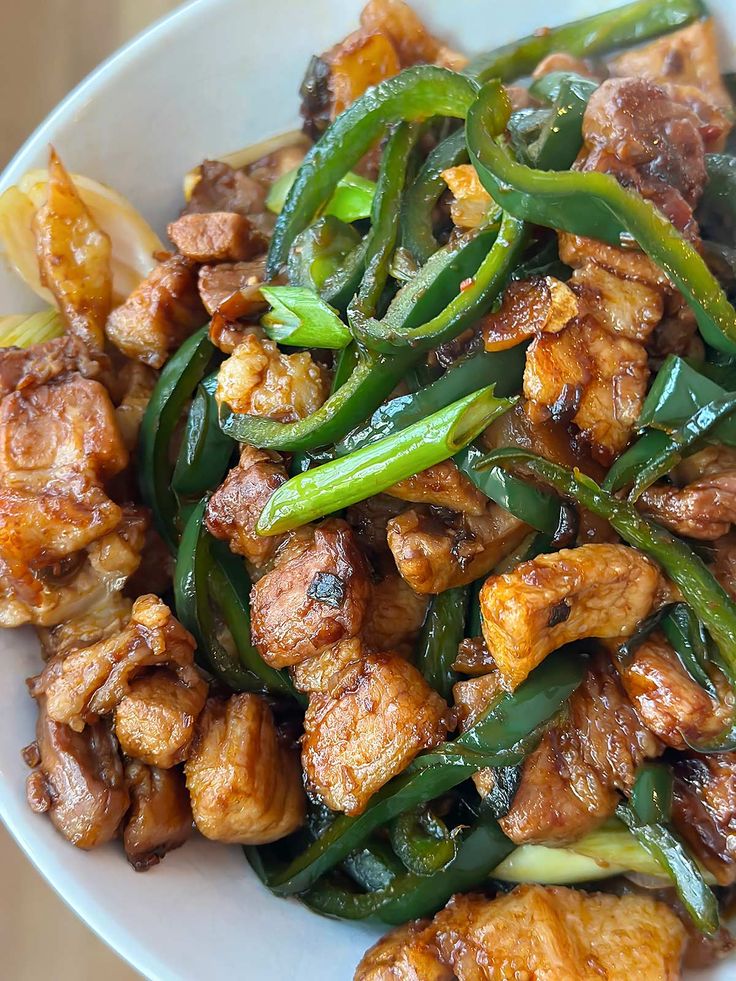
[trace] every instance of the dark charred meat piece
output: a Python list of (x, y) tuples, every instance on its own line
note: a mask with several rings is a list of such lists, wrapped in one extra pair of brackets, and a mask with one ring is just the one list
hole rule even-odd
[[(254, 585), (251, 596), (252, 636), (261, 656), (274, 667), (293, 665), (317, 654), (325, 647), (358, 635), (363, 624), (370, 596), (370, 570), (349, 525), (338, 519), (330, 519), (316, 526), (306, 526), (293, 533), (278, 552), (273, 568)], [(342, 585), (343, 598), (338, 606), (310, 595), (316, 576), (326, 574), (338, 578)]]
[(194, 214), (184, 215), (168, 226), (168, 235), (180, 253), (191, 261), (202, 263), (213, 263), (222, 261), (235, 262), (250, 260), (267, 249), (267, 240), (247, 217), (233, 212), (212, 212), (205, 214)]
[(123, 843), (128, 860), (136, 871), (144, 871), (159, 863), (167, 853), (183, 845), (192, 833), (192, 814), (183, 774), (179, 769), (164, 770), (148, 766), (136, 760), (128, 760), (125, 765), (125, 777), (131, 798), (131, 805), (125, 821)]
[(106, 722), (101, 720), (80, 733), (50, 719), (46, 711), (45, 700), (42, 696), (38, 701), (38, 716), (35, 745), (26, 751), (26, 758), (37, 765), (27, 782), (27, 797), (31, 809), (38, 813), (47, 813), (57, 830), (73, 844), (82, 849), (90, 849), (110, 841), (116, 834), (129, 805), (129, 796), (116, 740)]
[(673, 806), (673, 823), (700, 861), (712, 872), (720, 884), (729, 885), (736, 881), (736, 752), (702, 756), (694, 754), (676, 761), (674, 765), (675, 780)]
[(106, 332), (108, 339), (124, 354), (154, 368), (161, 368), (171, 352), (183, 342), (194, 330), (205, 322), (206, 316), (198, 293), (196, 267), (194, 263), (182, 256), (176, 255), (158, 264), (148, 277), (144, 279), (123, 304), (112, 311), (107, 321)]
[(500, 308), (484, 317), (481, 328), (485, 349), (489, 351), (504, 350), (543, 333), (556, 334), (579, 313), (579, 306), (577, 298), (569, 286), (553, 277), (536, 276), (529, 279), (513, 281), (505, 290)]
[(276, 548), (285, 540), (283, 535), (261, 536), (256, 533), (256, 524), (265, 505), (274, 492), (285, 483), (288, 477), (282, 461), (278, 454), (243, 444), (238, 465), (231, 469), (222, 485), (217, 489), (208, 502), (206, 512), (206, 522), (209, 532), (215, 537), (229, 542), (232, 551), (243, 556), (256, 567), (262, 567), (272, 558)]
[(190, 198), (182, 215), (203, 214), (218, 212), (230, 212), (250, 217), (263, 213), (265, 209), (266, 190), (262, 184), (248, 175), (242, 170), (237, 170), (222, 161), (205, 160), (200, 167), (200, 177), (194, 187)]
[(199, 272), (198, 287), (201, 299), (207, 312), (213, 316), (218, 313), (229, 320), (253, 317), (269, 307), (260, 291), (265, 275), (265, 262), (260, 258), (249, 262), (225, 263), (214, 265), (203, 265)]

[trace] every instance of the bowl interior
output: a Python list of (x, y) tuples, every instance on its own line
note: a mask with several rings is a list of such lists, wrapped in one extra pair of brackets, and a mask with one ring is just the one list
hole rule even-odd
[[(298, 125), (298, 86), (310, 56), (324, 49), (355, 28), (363, 0), (196, 0), (164, 20), (109, 61), (68, 97), (27, 142), (0, 179), (0, 189), (16, 181), (27, 168), (44, 165), (48, 143), (54, 143), (68, 167), (107, 183), (129, 197), (160, 232), (182, 206), (182, 174), (208, 156), (216, 156)], [(0, 814), (35, 865), (93, 929), (148, 978), (187, 981), (213, 976), (285, 978), (295, 976), (332, 981), (348, 980), (365, 949), (381, 931), (316, 917), (295, 901), (276, 900), (256, 881), (239, 849), (213, 845), (200, 839), (186, 845), (144, 876), (132, 873), (119, 848), (111, 846), (88, 856), (65, 843), (45, 818), (31, 814), (24, 801), (25, 768), (19, 749), (33, 739), (35, 711), (23, 681), (39, 669), (38, 645), (32, 631), (20, 630), (0, 634), (5, 681), (0, 688)], [(617, 3), (594, 0), (569, 0), (563, 5), (550, 5), (548, 0), (524, 0), (516, 4), (482, 4), (474, 0), (413, 0), (413, 5), (449, 44), (471, 53), (494, 47), (545, 24), (568, 20)], [(0, 309), (10, 314), (39, 305), (0, 260)], [(726, 63), (733, 63), (734, 0), (710, 0), (709, 7), (720, 16)], [(734, 976), (734, 969), (724, 966), (708, 975), (714, 981)]]

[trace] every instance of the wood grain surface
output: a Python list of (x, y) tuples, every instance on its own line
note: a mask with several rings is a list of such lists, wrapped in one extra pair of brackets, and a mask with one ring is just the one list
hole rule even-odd
[[(103, 59), (143, 28), (178, 5), (177, 0), (0, 0), (0, 149), (0, 170), (19, 146), (63, 96)], [(133, 981), (140, 976), (120, 960), (65, 906), (21, 853), (4, 828), (0, 825), (0, 977), (6, 981), (99, 981)], [(24, 735), (19, 734), (19, 751)], [(123, 865), (120, 874), (129, 874)]]

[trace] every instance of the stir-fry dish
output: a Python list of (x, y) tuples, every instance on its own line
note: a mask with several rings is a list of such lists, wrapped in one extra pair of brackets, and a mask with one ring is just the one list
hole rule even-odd
[(145, 871), (196, 831), (214, 841), (241, 845), (257, 876), (278, 896), (296, 896), (318, 914), (395, 926), (360, 962), (355, 979), (671, 979), (728, 953), (734, 945), (724, 921), (736, 875), (736, 381), (736, 153), (732, 79), (718, 67), (716, 27), (699, 0), (645, 0), (521, 39), (471, 61), (434, 38), (403, 0), (369, 0), (357, 31), (310, 62), (301, 89), (304, 129), (195, 168), (184, 180), (185, 205), (163, 244), (127, 201), (95, 180), (68, 172), (57, 152), (0, 197), (0, 237), (6, 259), (49, 307), (0, 320), (0, 623), (35, 626), (45, 661), (27, 685), (39, 711), (35, 738), (25, 750), (28, 804), (83, 850), (119, 839), (133, 868)]

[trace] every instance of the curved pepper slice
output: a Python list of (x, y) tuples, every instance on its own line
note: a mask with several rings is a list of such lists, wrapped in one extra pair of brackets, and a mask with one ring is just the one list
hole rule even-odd
[(517, 162), (499, 141), (510, 116), (510, 103), (500, 81), (494, 80), (485, 85), (468, 113), (466, 131), (469, 154), (481, 181), (494, 199), (510, 214), (530, 222), (619, 245), (623, 236), (631, 236), (683, 294), (694, 312), (702, 335), (711, 346), (731, 354), (736, 353), (736, 312), (701, 256), (651, 203), (621, 185), (612, 175), (594, 172), (550, 172), (533, 169)]

